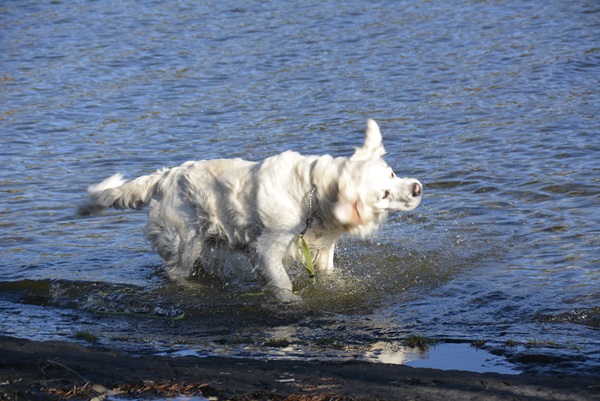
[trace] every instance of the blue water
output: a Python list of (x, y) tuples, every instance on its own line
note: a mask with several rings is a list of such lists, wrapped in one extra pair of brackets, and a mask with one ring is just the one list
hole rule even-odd
[[(288, 2), (183, 2), (102, 1), (9, 2), (0, 7), (0, 283), (0, 334), (43, 340), (56, 339), (78, 341), (76, 332), (93, 332), (101, 344), (141, 352), (177, 352), (262, 357), (370, 359), (375, 344), (394, 344), (414, 334), (452, 342), (485, 341), (485, 347), (526, 372), (600, 374), (600, 173), (600, 7), (596, 1), (495, 2), (452, 1)], [(142, 238), (145, 213), (111, 211), (100, 217), (76, 217), (76, 205), (84, 200), (86, 187), (120, 171), (131, 178), (193, 159), (238, 156), (255, 161), (288, 149), (314, 154), (348, 155), (361, 143), (366, 118), (379, 120), (389, 161), (399, 175), (418, 177), (425, 185), (424, 201), (416, 211), (392, 217), (376, 236), (368, 240), (346, 239), (340, 244), (336, 263), (340, 271), (332, 280), (312, 286), (298, 273), (295, 282), (307, 303), (299, 309), (283, 310), (256, 294), (261, 284), (248, 271), (224, 281), (201, 278), (182, 287), (161, 275), (161, 262)], [(185, 312), (184, 320), (144, 318), (149, 312), (170, 318)], [(289, 347), (269, 346), (284, 338)]]

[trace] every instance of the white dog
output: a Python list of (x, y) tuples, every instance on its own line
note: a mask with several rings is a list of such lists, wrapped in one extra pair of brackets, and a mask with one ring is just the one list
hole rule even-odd
[(90, 198), (79, 210), (82, 215), (100, 212), (108, 207), (140, 209), (148, 205), (149, 215), (145, 233), (152, 246), (164, 260), (170, 277), (180, 279), (188, 277), (197, 263), (202, 263), (201, 252), (204, 244), (219, 242), (247, 251), (254, 266), (265, 280), (267, 288), (285, 303), (300, 299), (292, 291), (292, 283), (283, 266), (297, 258), (306, 264), (304, 253), (298, 251), (298, 235), (302, 233), (318, 274), (332, 272), (335, 245), (342, 235), (348, 234), (365, 236), (375, 230), (391, 210), (406, 211), (416, 208), (421, 201), (422, 185), (418, 180), (411, 178), (398, 178), (382, 158), (385, 153), (379, 128), (375, 121), (369, 119), (363, 145), (350, 157), (306, 156), (290, 151), (268, 158), (261, 162), (252, 162), (239, 159), (222, 159), (203, 161), (192, 161), (126, 182), (119, 173), (88, 189)]

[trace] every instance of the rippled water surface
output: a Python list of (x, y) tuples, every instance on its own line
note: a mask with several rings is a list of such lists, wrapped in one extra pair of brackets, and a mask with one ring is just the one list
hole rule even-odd
[[(184, 353), (263, 357), (360, 359), (400, 363), (405, 339), (417, 335), (451, 344), (474, 342), (526, 371), (600, 374), (600, 121), (600, 5), (595, 1), (495, 2), (458, 1), (282, 2), (182, 2), (102, 1), (9, 2), (0, 7), (0, 253), (0, 333), (39, 340), (58, 339), (81, 341), (90, 333), (98, 344), (141, 352)], [(418, 177), (425, 185), (424, 203), (413, 212), (392, 216), (376, 236), (367, 240), (345, 239), (338, 248), (336, 277), (311, 285), (299, 270), (295, 282), (306, 303), (286, 310), (259, 293), (261, 283), (248, 271), (224, 281), (202, 277), (183, 286), (171, 283), (161, 274), (161, 262), (141, 237), (145, 213), (109, 211), (102, 216), (81, 218), (74, 214), (87, 186), (119, 171), (131, 178), (193, 159), (237, 156), (255, 161), (290, 148), (309, 154), (349, 155), (361, 143), (366, 118), (377, 118), (382, 128), (388, 161), (400, 175)]]

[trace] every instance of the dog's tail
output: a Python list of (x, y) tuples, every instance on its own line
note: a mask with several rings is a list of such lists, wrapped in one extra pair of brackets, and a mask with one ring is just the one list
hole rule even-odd
[(158, 182), (163, 178), (163, 174), (159, 172), (154, 174), (143, 176), (129, 182), (123, 179), (123, 175), (119, 173), (114, 175), (99, 183), (88, 187), (89, 199), (83, 204), (79, 206), (78, 213), (83, 216), (94, 214), (98, 213), (110, 207), (121, 209), (129, 208), (134, 209), (141, 209), (150, 199)]

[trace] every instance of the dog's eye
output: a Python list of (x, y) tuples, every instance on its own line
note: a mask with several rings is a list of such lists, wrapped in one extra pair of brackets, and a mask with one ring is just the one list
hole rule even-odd
[(394, 172), (392, 170), (391, 174), (391, 178), (395, 178), (396, 176)]
[(383, 195), (382, 199), (388, 199), (386, 198), (390, 197), (391, 193), (389, 190), (385, 190)]

